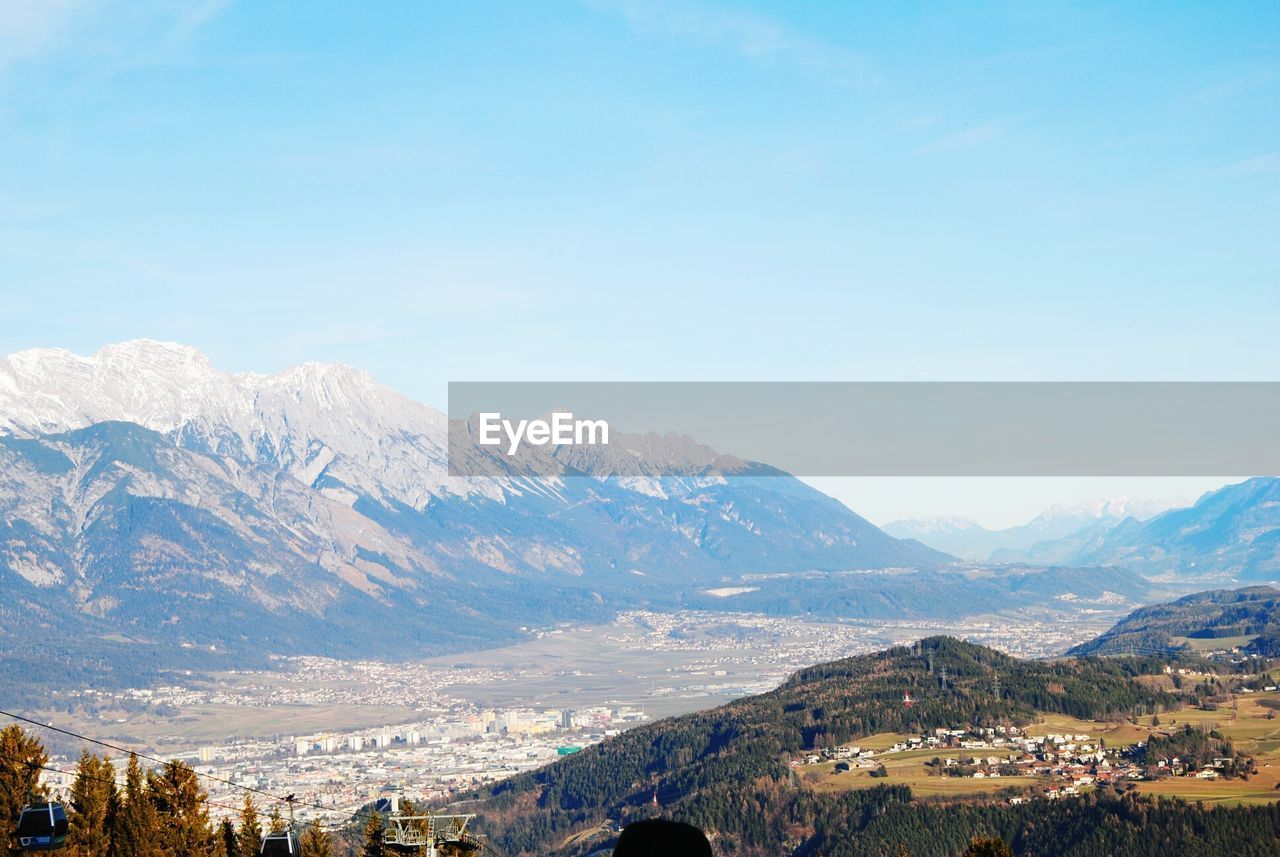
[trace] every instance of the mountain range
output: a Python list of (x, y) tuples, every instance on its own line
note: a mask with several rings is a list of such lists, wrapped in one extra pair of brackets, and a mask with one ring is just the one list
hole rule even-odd
[(376, 383), (366, 372), (314, 363), (273, 375), (223, 373), (192, 347), (138, 340), (107, 347), (89, 357), (43, 348), (0, 359), (0, 579), (7, 597), (0, 632), (16, 638), (72, 641), (99, 636), (136, 644), (177, 643), (196, 650), (315, 651), (337, 655), (425, 652), (489, 645), (518, 638), (523, 626), (603, 618), (622, 606), (675, 606), (733, 575), (886, 568), (934, 569), (953, 559), (918, 543), (892, 538), (838, 502), (788, 476), (677, 478), (453, 478), (446, 471), (446, 416)]
[(1024, 524), (1000, 529), (990, 529), (966, 517), (930, 517), (898, 520), (883, 526), (884, 531), (896, 537), (915, 539), (944, 552), (970, 560), (1005, 562), (1035, 561), (1049, 563), (1070, 561), (1073, 553), (1072, 545), (1105, 532), (1129, 517), (1144, 521), (1179, 504), (1175, 501), (1146, 501), (1120, 497), (1088, 502), (1070, 506), (1054, 506)]
[(1050, 512), (1021, 527), (995, 532), (961, 522), (898, 522), (884, 528), (893, 535), (916, 538), (935, 547), (946, 545), (959, 555), (989, 551), (989, 561), (1068, 565), (1121, 567), (1154, 581), (1188, 587), (1195, 584), (1229, 584), (1233, 582), (1266, 582), (1280, 580), (1280, 478), (1256, 477), (1206, 493), (1193, 504), (1153, 514), (1154, 509), (1125, 502), (1106, 502)]
[[(1029, 607), (1138, 604), (1153, 593), (1144, 573), (1216, 572), (1266, 575), (1274, 565), (1275, 480), (1255, 481), (1239, 501), (1203, 499), (1192, 509), (1220, 523), (1201, 526), (1168, 513), (1143, 523), (1127, 518), (1061, 564), (965, 564), (916, 540), (895, 538), (801, 481), (750, 463), (736, 476), (709, 469), (700, 476), (655, 478), (620, 463), (618, 476), (452, 478), (446, 466), (447, 417), (346, 366), (308, 364), (271, 375), (221, 372), (193, 347), (143, 340), (105, 347), (87, 358), (54, 348), (23, 351), (0, 361), (0, 636), (5, 639), (8, 671), (52, 665), (38, 674), (99, 669), (93, 680), (106, 684), (150, 678), (163, 666), (227, 666), (270, 654), (400, 657), (496, 645), (520, 639), (530, 627), (604, 619), (627, 608), (741, 610), (826, 618), (957, 618)], [(641, 442), (658, 456), (715, 457), (686, 438), (645, 437)]]
[(1079, 546), (1067, 561), (1122, 566), (1155, 580), (1190, 582), (1272, 581), (1280, 579), (1280, 478), (1256, 477), (1206, 494), (1188, 508), (1171, 510), (1146, 521), (1129, 519)]

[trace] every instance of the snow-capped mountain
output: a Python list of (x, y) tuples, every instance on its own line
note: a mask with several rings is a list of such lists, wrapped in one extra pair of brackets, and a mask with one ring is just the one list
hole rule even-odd
[(1186, 505), (1184, 501), (1138, 500), (1122, 496), (1088, 501), (1073, 505), (1054, 505), (1025, 524), (997, 530), (990, 529), (970, 519), (961, 517), (931, 517), (894, 521), (883, 528), (885, 532), (898, 538), (915, 539), (934, 548), (965, 559), (1017, 562), (1062, 563), (1073, 551), (1066, 546), (1075, 539), (1092, 539), (1128, 518), (1145, 520), (1176, 506)]
[(1111, 497), (1091, 500), (1072, 505), (1054, 505), (1031, 521), (1027, 526), (1037, 526), (1047, 532), (1064, 527), (1069, 528), (1092, 521), (1103, 520), (1122, 520), (1126, 518), (1145, 520), (1171, 509), (1188, 505), (1184, 499), (1142, 499), (1126, 497)]
[(1144, 521), (1131, 518), (1084, 543), (1072, 546), (1071, 560), (1126, 567), (1151, 578), (1173, 581), (1201, 581), (1217, 583), (1244, 581), (1280, 582), (1280, 478), (1256, 477), (1203, 494), (1191, 507), (1170, 510)]
[(108, 421), (129, 422), (157, 431), (180, 446), (275, 467), (349, 505), (362, 495), (394, 500), (420, 510), (435, 496), (480, 493), (496, 498), (501, 494), (490, 480), (450, 480), (445, 469), (446, 416), (438, 410), (411, 400), (375, 382), (368, 373), (342, 365), (304, 364), (273, 375), (220, 373), (198, 349), (172, 343), (139, 340), (107, 346), (88, 358), (58, 349), (37, 349), (17, 353), (0, 361), (0, 431), (23, 435), (66, 431)]
[[(272, 375), (223, 373), (192, 347), (139, 340), (110, 346), (87, 358), (59, 350), (26, 350), (0, 362), (0, 580), (13, 597), (3, 615), (69, 624), (101, 619), (129, 636), (225, 646), (240, 638), (267, 635), (273, 650), (353, 651), (362, 647), (438, 649), (508, 640), (520, 626), (599, 616), (626, 604), (671, 604), (730, 573), (934, 566), (950, 559), (915, 542), (894, 540), (837, 502), (789, 477), (680, 479), (649, 478), (459, 479), (446, 474), (446, 415), (377, 384), (367, 373), (344, 367), (309, 364)], [(706, 455), (686, 439), (671, 439), (662, 455)]]
[(898, 520), (890, 523), (884, 527), (886, 533), (893, 529), (914, 534), (936, 536), (948, 536), (954, 534), (981, 532), (987, 533), (992, 532), (973, 519), (960, 516), (931, 516), (909, 519)]

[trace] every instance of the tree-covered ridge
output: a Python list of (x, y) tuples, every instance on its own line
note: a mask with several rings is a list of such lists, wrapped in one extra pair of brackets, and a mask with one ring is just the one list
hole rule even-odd
[(1189, 647), (1172, 639), (1178, 637), (1209, 639), (1263, 634), (1263, 642), (1255, 641), (1256, 653), (1267, 656), (1276, 654), (1264, 640), (1280, 638), (1280, 591), (1270, 586), (1253, 586), (1234, 590), (1214, 590), (1192, 594), (1168, 603), (1149, 606), (1135, 610), (1102, 635), (1068, 651), (1070, 655), (1188, 653)]
[[(876, 654), (845, 659), (798, 671), (784, 686), (758, 699), (781, 698), (789, 721), (800, 724), (822, 744), (842, 742), (877, 732), (925, 731), (941, 727), (1029, 722), (1039, 711), (1096, 720), (1136, 710), (1151, 711), (1174, 704), (1173, 698), (1134, 681), (1135, 676), (1155, 671), (1158, 665), (1145, 661), (1114, 662), (1093, 660), (1023, 661), (979, 645), (936, 636), (911, 647), (899, 647)], [(902, 701), (908, 692), (914, 702), (908, 707)]]
[(1175, 698), (1142, 685), (1134, 677), (1157, 668), (1154, 662), (1087, 660), (1052, 662), (1020, 661), (987, 648), (937, 636), (911, 646), (849, 658), (800, 671), (778, 689), (715, 709), (642, 726), (539, 770), (524, 774), (478, 793), (483, 825), (508, 853), (544, 853), (583, 827), (641, 812), (654, 805), (690, 813), (700, 806), (762, 801), (773, 809), (736, 813), (731, 828), (716, 828), (739, 844), (751, 839), (745, 827), (777, 822), (778, 799), (794, 788), (789, 760), (801, 751), (850, 741), (880, 732), (920, 732), (948, 726), (1030, 722), (1039, 711), (1093, 719), (1174, 707)]
[(1229, 854), (1244, 857), (1274, 855), (1280, 847), (1280, 805), (1210, 809), (1176, 800), (1152, 800), (1131, 792), (1118, 795), (1106, 790), (1066, 801), (1033, 801), (1013, 807), (1002, 802), (908, 802), (870, 798), (869, 792), (847, 793), (815, 819), (815, 836), (791, 853), (805, 857), (874, 857), (904, 855), (911, 857), (951, 857), (962, 853), (974, 835), (1002, 839), (1018, 857), (1218, 857)]
[(1245, 647), (1246, 652), (1264, 657), (1280, 657), (1280, 624), (1270, 626), (1260, 634)]

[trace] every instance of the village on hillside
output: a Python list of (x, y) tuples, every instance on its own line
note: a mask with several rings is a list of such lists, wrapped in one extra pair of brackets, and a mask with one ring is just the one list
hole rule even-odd
[[(882, 783), (906, 784), (919, 795), (952, 796), (996, 796), (1015, 804), (1034, 798), (1061, 799), (1105, 786), (1217, 802), (1257, 802), (1274, 800), (1280, 785), (1280, 682), (1264, 673), (1251, 679), (1232, 681), (1216, 695), (1177, 710), (1100, 722), (1046, 714), (1036, 723), (980, 725), (960, 723), (918, 734), (880, 733), (844, 745), (814, 748), (789, 761), (795, 780), (819, 792), (866, 788)], [(1172, 688), (1188, 681), (1210, 680), (1208, 674), (1189, 668), (1171, 666), (1148, 678), (1155, 685)]]
[[(1126, 745), (1109, 745), (1104, 737), (1081, 733), (1052, 733), (1033, 736), (1012, 725), (983, 728), (938, 728), (931, 734), (915, 735), (879, 750), (853, 745), (823, 748), (791, 763), (794, 768), (830, 764), (835, 775), (864, 769), (874, 778), (879, 772), (888, 777), (886, 761), (903, 754), (928, 756), (930, 749), (938, 754), (922, 762), (931, 775), (986, 780), (1011, 779), (1014, 784), (1025, 784), (1026, 778), (1036, 778), (1040, 787), (1032, 793), (1050, 799), (1078, 794), (1084, 786), (1156, 779), (1169, 776), (1207, 780), (1235, 776), (1250, 769), (1253, 760), (1242, 754), (1192, 759), (1173, 754), (1153, 758), (1146, 740)], [(1172, 740), (1178, 733), (1154, 733)], [(1020, 803), (1025, 798), (1015, 795), (1010, 802)]]

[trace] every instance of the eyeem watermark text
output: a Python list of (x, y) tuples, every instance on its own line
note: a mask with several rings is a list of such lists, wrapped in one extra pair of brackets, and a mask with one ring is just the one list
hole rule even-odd
[[(451, 382), (449, 386), (449, 471), (452, 476), (587, 475), (699, 476), (722, 467), (716, 457), (767, 465), (763, 472), (811, 476), (1243, 476), (1280, 473), (1280, 448), (1274, 428), (1280, 424), (1280, 382), (615, 382)], [(607, 442), (612, 455), (588, 455), (588, 425), (595, 425), (595, 442)], [(499, 415), (538, 417), (537, 422), (505, 423)], [(595, 422), (578, 428), (572, 414), (590, 414)], [(582, 447), (544, 448), (552, 443), (583, 443)]]
[(555, 412), (549, 421), (540, 419), (504, 420), (498, 412), (478, 413), (479, 426), (478, 443), (483, 446), (501, 446), (506, 441), (508, 456), (514, 456), (523, 441), (535, 446), (599, 445), (609, 445), (609, 426), (606, 420), (575, 419), (571, 412)]

